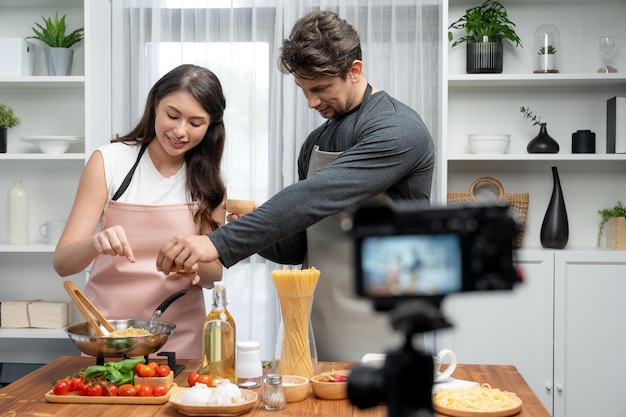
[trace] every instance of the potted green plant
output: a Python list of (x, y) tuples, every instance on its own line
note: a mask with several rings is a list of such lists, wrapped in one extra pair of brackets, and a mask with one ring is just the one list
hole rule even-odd
[(515, 31), (516, 25), (509, 19), (505, 7), (499, 2), (495, 0), (486, 0), (482, 5), (468, 8), (463, 16), (449, 25), (448, 40), (453, 41), (453, 35), (450, 29), (463, 29), (465, 34), (454, 41), (450, 47), (454, 47), (463, 43), (467, 43), (466, 73), (501, 73), (503, 65), (503, 39), (508, 39), (517, 46), (523, 46), (521, 40)]
[(541, 121), (541, 117), (537, 115), (527, 107), (521, 105), (520, 112), (533, 123), (533, 126), (538, 125), (540, 126), (539, 134), (530, 141), (527, 146), (527, 153), (558, 153), (560, 148), (558, 142), (549, 135), (547, 131), (547, 123)]
[(74, 50), (70, 48), (84, 39), (84, 28), (79, 28), (67, 33), (68, 31), (65, 20), (67, 15), (63, 15), (60, 19), (56, 11), (53, 18), (42, 17), (44, 25), (36, 22), (36, 27), (32, 27), (35, 36), (28, 37), (41, 41), (47, 46), (44, 50), (49, 75), (69, 75), (71, 71)]
[[(602, 241), (606, 230), (608, 234), (607, 225), (611, 222), (615, 222), (616, 224), (608, 229), (612, 229), (611, 234), (619, 237), (620, 233), (614, 230), (621, 227), (622, 231), (622, 236), (626, 231), (626, 208), (620, 200), (612, 207), (598, 210), (601, 219), (598, 225), (597, 240), (597, 246), (598, 248), (602, 247)], [(623, 238), (622, 241), (612, 242), (616, 249), (626, 249), (626, 242)]]
[(538, 68), (535, 72), (543, 73), (554, 72), (559, 72), (556, 69), (555, 59), (556, 49), (553, 45), (550, 44), (546, 46), (541, 46), (538, 51), (539, 58), (538, 64)]
[(13, 109), (7, 105), (0, 103), (0, 153), (6, 153), (7, 149), (7, 133), (8, 129), (18, 126), (21, 122), (20, 118), (16, 116)]

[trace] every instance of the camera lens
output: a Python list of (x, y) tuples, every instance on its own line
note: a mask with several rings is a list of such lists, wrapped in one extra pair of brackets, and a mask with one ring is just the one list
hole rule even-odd
[(348, 397), (352, 404), (362, 409), (373, 407), (384, 402), (384, 392), (383, 369), (367, 367), (360, 367), (352, 369), (348, 382), (347, 389)]

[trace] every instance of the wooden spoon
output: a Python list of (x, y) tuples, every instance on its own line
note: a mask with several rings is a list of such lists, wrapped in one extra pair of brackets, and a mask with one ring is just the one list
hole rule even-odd
[[(83, 316), (98, 336), (106, 336), (111, 332), (115, 331), (115, 329), (102, 314), (86, 297), (76, 286), (72, 281), (68, 280), (63, 283), (63, 286), (70, 296)], [(106, 332), (102, 329), (100, 325), (104, 326)]]

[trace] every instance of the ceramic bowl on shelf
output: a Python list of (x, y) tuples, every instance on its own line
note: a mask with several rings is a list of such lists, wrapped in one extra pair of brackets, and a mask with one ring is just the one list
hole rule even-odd
[(25, 136), (20, 139), (25, 142), (36, 145), (42, 153), (51, 154), (62, 154), (66, 152), (72, 144), (83, 141), (83, 138), (74, 136), (52, 136), (49, 135), (45, 136)]
[(468, 142), (471, 153), (476, 154), (501, 154), (506, 152), (509, 146), (511, 139), (511, 134), (468, 134)]

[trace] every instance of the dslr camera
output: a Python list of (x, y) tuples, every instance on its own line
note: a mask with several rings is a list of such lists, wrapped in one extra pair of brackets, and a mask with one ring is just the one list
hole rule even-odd
[(476, 291), (512, 290), (520, 278), (514, 264), (513, 240), (519, 228), (507, 206), (474, 206), (468, 207), (422, 208), (413, 204), (402, 204), (391, 206), (362, 206), (355, 210), (351, 219), (351, 232), (354, 239), (355, 284), (357, 295), (373, 300), (373, 308), (379, 311), (389, 311), (393, 328), (406, 334), (404, 344), (397, 349), (387, 353), (385, 364), (381, 369), (366, 367), (354, 368), (348, 381), (348, 397), (353, 404), (360, 408), (368, 408), (386, 402), (390, 417), (420, 417), (433, 415), (432, 399), (433, 369), (432, 355), (416, 349), (411, 342), (414, 334), (450, 327), (441, 310), (441, 301), (448, 294)]

